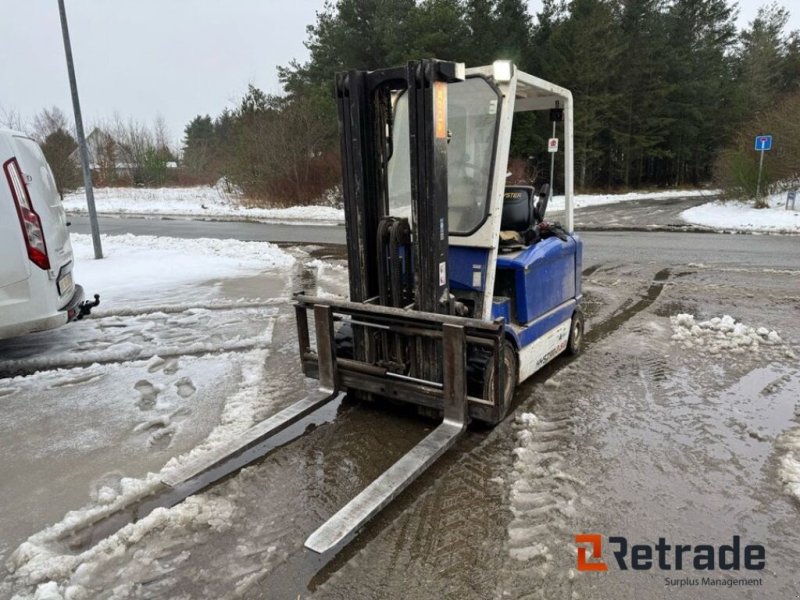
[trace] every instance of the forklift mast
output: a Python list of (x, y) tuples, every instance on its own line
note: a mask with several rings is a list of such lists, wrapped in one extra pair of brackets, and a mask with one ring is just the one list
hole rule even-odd
[(392, 131), (393, 95), (407, 93), (409, 109), (412, 219), (415, 226), (412, 241), (414, 309), (427, 312), (451, 314), (451, 309), (446, 272), (448, 244), (447, 125), (447, 83), (464, 79), (464, 65), (436, 60), (410, 61), (406, 67), (341, 73), (336, 76), (336, 97), (341, 138), (342, 172), (347, 234), (348, 259), (350, 267), (350, 299), (354, 302), (365, 302), (380, 295), (378, 230), (381, 219), (389, 215), (387, 167), (393, 152)]
[[(339, 73), (336, 79), (336, 97), (340, 131), (343, 181), (351, 301), (407, 308), (430, 313), (453, 314), (447, 269), (448, 260), (447, 101), (447, 84), (464, 79), (464, 64), (427, 59), (409, 62), (406, 67)], [(395, 150), (392, 121), (396, 99), (405, 94), (408, 110), (410, 168), (408, 173), (413, 231), (407, 219), (390, 219), (388, 166)], [(383, 348), (382, 359), (397, 364), (410, 360), (415, 374), (429, 380), (441, 380), (441, 350), (429, 340), (421, 340), (411, 353), (394, 341)], [(356, 325), (353, 329), (354, 358), (372, 363), (375, 358), (368, 332)]]

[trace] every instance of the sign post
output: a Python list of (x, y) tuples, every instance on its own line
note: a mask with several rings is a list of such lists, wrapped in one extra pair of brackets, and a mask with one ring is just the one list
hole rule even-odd
[(762, 175), (764, 156), (764, 151), (770, 151), (772, 147), (772, 135), (759, 135), (755, 137), (755, 150), (760, 152), (760, 156), (758, 176), (756, 198), (757, 200), (760, 196), (760, 188)]

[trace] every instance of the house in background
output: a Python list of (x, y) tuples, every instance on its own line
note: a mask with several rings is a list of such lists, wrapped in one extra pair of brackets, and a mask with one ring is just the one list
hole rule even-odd
[[(98, 185), (108, 185), (133, 183), (140, 184), (164, 183), (166, 179), (166, 171), (179, 168), (177, 163), (168, 148), (158, 148), (144, 140), (136, 140), (130, 144), (118, 142), (111, 134), (99, 128), (94, 128), (86, 138), (90, 169), (93, 181)], [(69, 157), (80, 165), (80, 150), (76, 149)]]

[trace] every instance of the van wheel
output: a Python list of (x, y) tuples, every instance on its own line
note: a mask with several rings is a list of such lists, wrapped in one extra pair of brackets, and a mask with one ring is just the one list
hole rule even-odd
[(584, 331), (584, 318), (581, 311), (576, 310), (573, 315), (569, 333), (569, 337), (566, 351), (569, 354), (574, 356), (579, 355), (583, 347)]
[[(512, 342), (505, 340), (503, 347), (503, 374), (504, 384), (503, 388), (504, 392), (502, 396), (497, 420), (489, 425), (496, 425), (503, 421), (510, 411), (513, 404), (514, 397), (518, 376), (518, 353)], [(488, 361), (486, 367), (487, 371), (484, 380), (484, 398), (489, 398), (497, 375), (494, 361)]]

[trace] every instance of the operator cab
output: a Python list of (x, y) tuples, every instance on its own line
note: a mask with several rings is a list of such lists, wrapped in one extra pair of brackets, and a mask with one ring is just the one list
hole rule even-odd
[[(507, 62), (468, 70), (465, 79), (447, 84), (447, 217), (449, 240), (447, 267), (449, 289), (462, 315), (488, 320), (504, 317), (509, 335), (518, 350), (522, 350), (545, 325), (568, 322), (581, 298), (580, 281), (581, 241), (571, 233), (572, 224), (571, 95), (567, 90), (521, 72)], [(551, 226), (544, 221), (552, 189), (548, 182), (539, 186), (505, 185), (509, 146), (514, 113), (529, 110), (555, 110), (565, 130), (561, 156), (553, 155), (564, 170), (566, 212), (565, 227)], [(392, 217), (409, 219), (412, 232), (414, 227), (412, 214), (408, 94), (403, 89), (392, 97), (391, 153), (387, 166), (389, 211)], [(537, 325), (537, 319), (554, 311), (557, 316)]]

